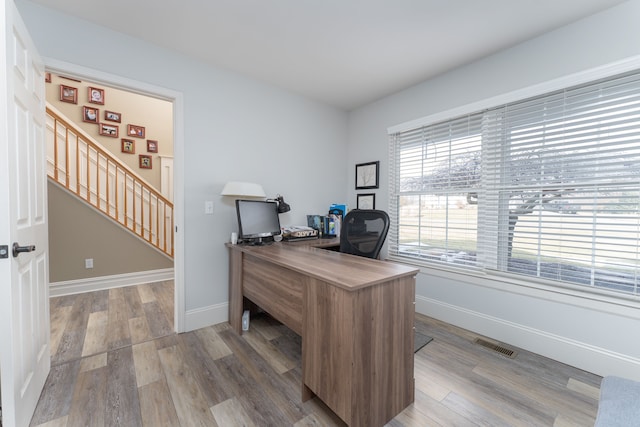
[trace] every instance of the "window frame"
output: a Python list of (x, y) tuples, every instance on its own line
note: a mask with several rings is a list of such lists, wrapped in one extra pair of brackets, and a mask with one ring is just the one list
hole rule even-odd
[[(495, 97), (476, 102), (387, 128), (390, 137), (389, 166), (389, 209), (393, 221), (396, 221), (395, 228), (393, 222), (390, 234), (390, 247), (398, 247), (397, 222), (397, 202), (399, 193), (399, 178), (396, 173), (397, 162), (393, 137), (399, 133), (447, 121), (482, 111), (499, 107), (506, 104), (514, 103), (580, 85), (615, 76), (624, 73), (640, 69), (640, 56), (570, 75)], [(597, 294), (612, 296), (617, 299), (628, 299), (637, 300), (639, 295), (616, 292), (594, 287), (586, 288), (582, 285), (565, 282), (560, 284), (556, 281), (544, 279), (539, 277), (516, 274), (503, 271), (494, 271), (481, 268), (462, 268), (454, 264), (436, 263), (395, 254), (390, 249), (389, 259), (399, 262), (407, 263), (436, 270), (456, 272), (477, 277), (483, 277), (498, 281), (513, 280), (514, 284), (554, 289), (562, 287), (582, 293)], [(481, 244), (480, 237), (477, 245)]]

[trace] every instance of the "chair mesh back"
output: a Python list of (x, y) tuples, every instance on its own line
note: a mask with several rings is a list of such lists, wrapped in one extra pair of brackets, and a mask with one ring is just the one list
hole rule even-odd
[(347, 253), (372, 258), (378, 258), (381, 249), (389, 229), (389, 218), (385, 211), (377, 210), (360, 210), (356, 209), (349, 212), (346, 216), (343, 221), (340, 237), (340, 252)]

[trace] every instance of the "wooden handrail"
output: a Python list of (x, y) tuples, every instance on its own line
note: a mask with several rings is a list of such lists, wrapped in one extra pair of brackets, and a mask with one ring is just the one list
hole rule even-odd
[(50, 178), (83, 200), (168, 256), (173, 258), (174, 252), (173, 238), (174, 218), (173, 204), (120, 160), (113, 156), (90, 136), (47, 106), (47, 171)]

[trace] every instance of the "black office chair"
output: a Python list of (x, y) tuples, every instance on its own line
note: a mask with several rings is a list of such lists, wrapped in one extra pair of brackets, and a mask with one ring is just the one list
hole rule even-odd
[(390, 224), (389, 215), (385, 212), (380, 210), (356, 209), (348, 212), (343, 220), (340, 235), (340, 252), (366, 257), (377, 259), (388, 232)]

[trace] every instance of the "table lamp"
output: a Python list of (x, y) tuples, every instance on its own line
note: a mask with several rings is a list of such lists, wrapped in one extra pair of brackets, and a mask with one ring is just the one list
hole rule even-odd
[(266, 195), (261, 185), (249, 182), (229, 181), (225, 185), (221, 193), (222, 196), (229, 196), (243, 198), (262, 198), (266, 199)]
[(278, 194), (275, 200), (277, 202), (278, 208), (277, 207), (278, 213), (282, 213), (289, 212), (291, 209), (290, 205), (285, 202), (283, 198), (283, 196)]

